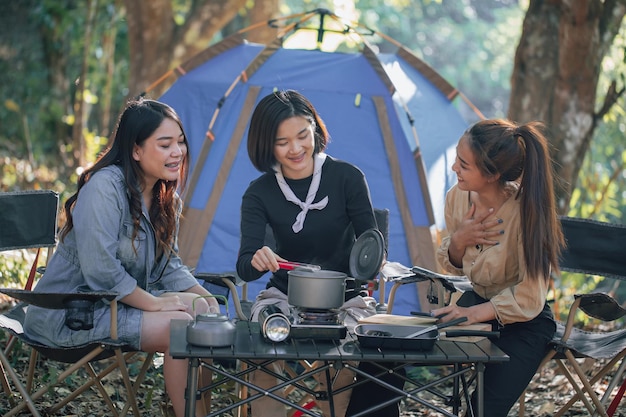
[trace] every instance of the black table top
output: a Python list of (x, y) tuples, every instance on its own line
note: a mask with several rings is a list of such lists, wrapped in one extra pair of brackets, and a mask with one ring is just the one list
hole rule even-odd
[(350, 361), (374, 361), (378, 362), (395, 361), (428, 364), (444, 364), (500, 362), (508, 361), (509, 357), (486, 338), (476, 342), (456, 341), (448, 339), (436, 341), (432, 350), (423, 352), (370, 348), (361, 347), (355, 335), (349, 332), (345, 339), (336, 341), (324, 341), (305, 339), (290, 340), (279, 343), (266, 342), (260, 333), (258, 322), (237, 321), (234, 346), (218, 348), (202, 347), (189, 345), (186, 340), (186, 330), (188, 322), (183, 320), (172, 320), (170, 352), (171, 356), (178, 359), (191, 358), (236, 359), (262, 359)]

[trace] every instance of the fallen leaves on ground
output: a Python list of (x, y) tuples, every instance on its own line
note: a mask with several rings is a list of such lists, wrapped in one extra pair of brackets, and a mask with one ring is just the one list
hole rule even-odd
[[(529, 385), (525, 397), (525, 417), (548, 417), (554, 415), (575, 393), (567, 378), (557, 367), (555, 361), (550, 361), (533, 379)], [(46, 413), (55, 401), (71, 392), (70, 387), (76, 387), (77, 378), (71, 377), (66, 379), (62, 385), (56, 387), (41, 399), (36, 401), (37, 408), (44, 417), (90, 417), (111, 416), (110, 411), (96, 389), (92, 387), (54, 414)], [(139, 408), (144, 416), (155, 417), (175, 417), (165, 392), (162, 371), (162, 356), (156, 355), (155, 360), (137, 394)], [(121, 378), (117, 371), (104, 378), (104, 388), (107, 395), (118, 409), (122, 408), (126, 400), (126, 392)], [(21, 375), (25, 375), (28, 367), (30, 350), (17, 342), (15, 349), (9, 357), (12, 367)], [(442, 415), (412, 400), (406, 400), (401, 403), (402, 417), (429, 417)], [(60, 364), (53, 361), (40, 360), (36, 368), (35, 379), (47, 379), (63, 371)], [(232, 385), (213, 393), (212, 405), (232, 404), (234, 388)], [(590, 416), (582, 401), (577, 401), (563, 417)], [(601, 398), (615, 372), (611, 372), (601, 381), (593, 386), (597, 393)], [(447, 372), (444, 367), (437, 369), (418, 369), (419, 377), (429, 383), (429, 373)], [(580, 360), (581, 367), (591, 373), (604, 363), (587, 360)], [(10, 408), (9, 397), (3, 392), (0, 396), (0, 415), (4, 415)], [(626, 399), (622, 399), (613, 417), (626, 417)], [(0, 293), (0, 312), (11, 306), (11, 300)], [(509, 413), (509, 417), (518, 416), (520, 405), (518, 401)], [(6, 346), (7, 338), (6, 332), (0, 332), (0, 348)], [(131, 374), (135, 374), (140, 365), (134, 364), (130, 367)], [(612, 399), (622, 382), (623, 376), (611, 394)], [(27, 410), (20, 415), (31, 415)], [(99, 364), (95, 369), (100, 369), (105, 365)], [(429, 400), (438, 401), (431, 396)], [(11, 386), (14, 392), (16, 387)]]
[[(531, 417), (550, 417), (575, 393), (567, 379), (558, 369), (554, 361), (550, 361), (531, 382), (526, 393), (525, 415)], [(57, 399), (70, 392), (70, 388), (77, 384), (77, 377), (67, 378), (64, 384), (54, 389), (53, 395), (46, 394), (43, 399), (36, 401), (38, 410), (43, 410), (42, 415), (47, 417), (60, 416), (74, 416), (89, 417), (112, 415), (94, 387), (91, 388), (54, 414), (46, 414), (45, 410), (52, 406), (52, 399)], [(175, 417), (165, 393), (162, 372), (162, 357), (156, 356), (157, 360), (148, 373), (137, 395), (140, 409), (144, 416), (157, 417)], [(107, 395), (118, 408), (122, 407), (127, 397), (122, 380), (117, 371), (105, 378), (104, 385)], [(442, 414), (424, 408), (421, 404), (408, 400), (402, 402), (402, 417), (422, 417), (439, 416)], [(11, 363), (20, 375), (24, 375), (27, 367), (29, 355), (23, 346), (17, 346), (16, 352), (10, 356)], [(47, 378), (62, 371), (57, 363), (43, 360), (38, 363), (36, 378)], [(220, 404), (232, 404), (234, 385), (220, 391), (215, 391), (212, 399), (214, 406)], [(582, 402), (578, 401), (564, 416), (589, 416)], [(3, 394), (0, 398), (0, 415), (4, 415), (9, 409), (9, 398)], [(595, 386), (596, 392), (601, 396), (608, 384), (610, 375)], [(626, 417), (626, 400), (622, 400), (614, 416)], [(446, 372), (445, 367), (421, 372), (419, 377), (428, 380), (430, 373)], [(599, 365), (581, 360), (581, 365), (593, 369)], [(519, 403), (510, 411), (509, 416), (518, 416)], [(130, 367), (132, 376), (140, 366), (139, 362)], [(5, 346), (5, 339), (0, 335), (0, 346)], [(103, 365), (97, 365), (95, 369), (100, 369)], [(24, 411), (24, 415), (31, 414)]]

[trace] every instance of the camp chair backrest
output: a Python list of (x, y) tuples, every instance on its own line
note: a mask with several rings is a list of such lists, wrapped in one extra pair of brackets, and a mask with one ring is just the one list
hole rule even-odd
[[(22, 301), (11, 310), (0, 315), (0, 330), (8, 333), (7, 344), (0, 347), (0, 386), (9, 400), (10, 410), (3, 410), (4, 415), (8, 417), (20, 414), (27, 408), (33, 416), (41, 416), (37, 408), (45, 406), (50, 415), (60, 410), (82, 393), (92, 387), (98, 390), (113, 416), (126, 415), (130, 410), (135, 417), (140, 417), (140, 411), (136, 398), (137, 391), (152, 363), (152, 354), (147, 354), (140, 369), (132, 380), (129, 374), (126, 363), (137, 362), (136, 356), (143, 353), (133, 349), (118, 340), (116, 323), (113, 318), (117, 316), (116, 293), (44, 293), (31, 291), (37, 257), (35, 257), (26, 289), (0, 288), (0, 292)], [(46, 346), (27, 337), (23, 332), (24, 309), (26, 304), (36, 305), (43, 308), (65, 308), (64, 303), (71, 300), (87, 300), (93, 303), (100, 300), (110, 303), (112, 321), (110, 338), (84, 346), (61, 348)], [(58, 202), (58, 194), (52, 191), (0, 192), (0, 251), (35, 248), (54, 248), (56, 241)], [(127, 402), (113, 403), (101, 381), (114, 370), (119, 370), (123, 381)], [(27, 368), (28, 375), (20, 375), (14, 367), (22, 362), (8, 357), (13, 353), (16, 339), (33, 348)], [(38, 353), (43, 354), (48, 360), (66, 363), (65, 369), (50, 377), (35, 371), (39, 363)], [(66, 386), (56, 392), (56, 386), (65, 385), (68, 379), (82, 384), (72, 392)], [(95, 371), (92, 362), (110, 358), (107, 366)], [(50, 401), (34, 402), (47, 394)], [(83, 371), (84, 378), (79, 376), (79, 370)]]
[(585, 273), (619, 279), (626, 279), (626, 226), (617, 224), (611, 224), (592, 220), (568, 217), (561, 217), (561, 222), (564, 234), (567, 242), (567, 246), (560, 259), (560, 268), (565, 271)]
[(14, 192), (0, 193), (0, 251), (31, 248), (50, 247), (56, 245), (56, 237), (58, 202), (58, 193), (51, 191), (28, 191), (26, 192)]
[[(626, 380), (609, 406), (610, 394), (619, 384), (626, 365), (623, 359), (626, 355), (626, 331), (618, 327), (611, 331), (599, 330), (591, 331), (577, 327), (577, 312), (582, 311), (587, 315), (606, 322), (612, 321), (626, 315), (626, 310), (613, 297), (611, 293), (605, 293), (599, 285), (592, 292), (584, 293), (580, 290), (575, 294), (565, 323), (557, 322), (557, 332), (549, 350), (539, 369), (550, 360), (554, 360), (560, 371), (566, 377), (576, 392), (554, 415), (563, 416), (575, 402), (582, 401), (590, 415), (612, 416), (621, 399), (626, 385)], [(578, 218), (560, 217), (567, 245), (560, 258), (560, 267), (562, 271), (574, 272), (620, 280), (626, 279), (626, 253), (623, 248), (626, 241), (626, 226)], [(602, 365), (594, 368), (593, 372), (585, 371), (578, 363), (579, 358), (585, 358), (586, 363), (596, 362)], [(606, 378), (610, 379), (608, 384), (603, 383), (602, 390), (595, 385)], [(524, 415), (524, 396), (520, 402), (520, 416)], [(610, 371), (614, 371), (613, 377), (608, 378)], [(604, 395), (597, 394), (604, 391)]]

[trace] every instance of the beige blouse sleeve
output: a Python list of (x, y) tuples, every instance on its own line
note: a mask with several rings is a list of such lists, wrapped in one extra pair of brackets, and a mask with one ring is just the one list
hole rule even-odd
[[(548, 288), (547, 280), (543, 276), (531, 280), (526, 271), (521, 236), (519, 209), (519, 202), (512, 197), (494, 214), (503, 220), (503, 234), (498, 240), (499, 244), (485, 248), (467, 247), (464, 255), (462, 268), (458, 268), (451, 264), (448, 253), (450, 241), (449, 237), (444, 238), (437, 252), (438, 260), (444, 269), (450, 273), (460, 275), (466, 275), (472, 283), (475, 292), (492, 303), (496, 311), (496, 318), (502, 324), (528, 321), (537, 316), (544, 306)], [(454, 232), (469, 209), (468, 193), (460, 190), (455, 186), (447, 193), (445, 212), (447, 229), (450, 235)]]

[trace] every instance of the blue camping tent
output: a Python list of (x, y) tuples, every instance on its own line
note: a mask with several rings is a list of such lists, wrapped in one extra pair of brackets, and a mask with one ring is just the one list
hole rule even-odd
[[(249, 162), (246, 147), (248, 121), (257, 102), (275, 89), (296, 89), (310, 99), (326, 123), (332, 138), (327, 151), (330, 155), (353, 163), (363, 170), (368, 180), (374, 207), (390, 209), (388, 259), (409, 266), (416, 265), (436, 269), (434, 253), (433, 232), (437, 217), (441, 218), (444, 193), (450, 186), (446, 157), (467, 125), (452, 102), (458, 92), (423, 62), (401, 45), (395, 53), (377, 53), (365, 43), (359, 53), (344, 53), (282, 48), (280, 38), (267, 45), (247, 43), (241, 34), (236, 34), (212, 46), (188, 62), (170, 72), (178, 77), (160, 99), (174, 107), (181, 117), (190, 141), (192, 172), (185, 203), (179, 246), (184, 261), (198, 272), (221, 273), (234, 270), (239, 244), (239, 214), (241, 198), (250, 181), (260, 175)], [(419, 308), (418, 292), (403, 289), (396, 296), (394, 313), (404, 313)], [(265, 280), (249, 283), (249, 293), (253, 296), (265, 286)], [(433, 211), (433, 195), (437, 210)]]

